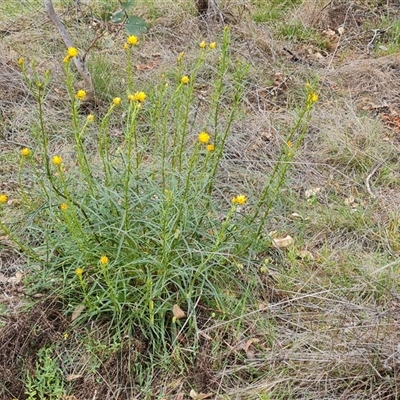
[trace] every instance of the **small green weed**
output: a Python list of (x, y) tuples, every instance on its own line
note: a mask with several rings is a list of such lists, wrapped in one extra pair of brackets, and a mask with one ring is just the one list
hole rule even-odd
[(55, 400), (61, 400), (65, 394), (62, 370), (58, 366), (57, 362), (53, 357), (53, 349), (49, 348), (43, 348), (38, 353), (38, 359), (34, 375), (28, 372), (26, 378), (26, 390), (27, 400), (40, 400), (44, 399)]

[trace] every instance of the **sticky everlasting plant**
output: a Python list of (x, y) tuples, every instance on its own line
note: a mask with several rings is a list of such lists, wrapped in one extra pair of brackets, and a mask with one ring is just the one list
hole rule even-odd
[[(113, 97), (101, 118), (80, 115), (79, 109), (86, 96), (85, 87), (75, 91), (71, 59), (78, 55), (78, 50), (69, 48), (64, 59), (66, 85), (70, 103), (72, 151), (66, 154), (51, 145), (43, 107), (50, 76), (41, 77), (27, 73), (25, 61), (19, 64), (38, 105), (39, 130), (32, 139), (32, 147), (21, 150), (20, 177), (28, 168), (33, 174), (38, 201), (30, 200), (21, 178), (19, 183), (22, 202), (31, 216), (27, 225), (13, 228), (1, 221), (0, 227), (28, 257), (43, 285), (51, 281), (51, 287), (71, 311), (76, 307), (83, 309), (78, 319), (82, 321), (98, 317), (111, 320), (118, 333), (141, 330), (155, 347), (171, 345), (177, 328), (189, 331), (196, 327), (199, 309), (207, 309), (220, 316), (236, 310), (234, 304), (246, 301), (244, 294), (255, 280), (237, 279), (237, 266), (249, 259), (252, 249), (249, 243), (260, 235), (274, 198), (270, 196), (272, 187), (276, 197), (288, 171), (280, 165), (274, 170), (270, 181), (255, 200), (245, 193), (227, 192), (222, 196), (218, 187), (217, 172), (243, 96), (247, 65), (239, 62), (227, 79), (230, 64), (229, 29), (224, 29), (222, 43), (199, 43), (197, 60), (191, 65), (185, 63), (184, 52), (178, 56), (175, 77), (162, 75), (159, 82), (147, 92), (132, 78), (131, 65), (141, 41), (130, 35), (123, 46), (126, 55), (128, 76), (126, 92)], [(211, 52), (220, 52), (210, 84), (209, 107), (201, 121), (194, 117), (196, 80)], [(300, 142), (309, 113), (317, 98), (315, 93), (308, 89), (304, 110), (287, 140), (295, 144), (289, 151), (282, 150), (282, 159), (288, 161)], [(124, 118), (122, 140), (114, 140), (109, 134), (109, 120), (116, 112)], [(95, 146), (89, 146), (84, 139), (90, 126), (96, 126)], [(7, 207), (8, 196), (0, 194), (0, 212)], [(221, 107), (222, 98), (228, 94), (231, 100), (227, 106)]]

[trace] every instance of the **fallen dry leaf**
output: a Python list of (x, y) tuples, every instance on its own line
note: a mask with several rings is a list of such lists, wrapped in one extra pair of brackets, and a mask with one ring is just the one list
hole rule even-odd
[(256, 338), (252, 338), (252, 339), (247, 340), (244, 346), (243, 345), (243, 350), (244, 350), (248, 359), (253, 358), (255, 357), (255, 353), (254, 350), (250, 349), (250, 346), (254, 343), (258, 343), (260, 340)]
[(184, 311), (176, 304), (173, 307), (173, 316), (178, 320), (184, 318), (186, 315)]
[(202, 393), (198, 393), (194, 390), (192, 389), (189, 394), (190, 397), (194, 400), (201, 400), (211, 398), (213, 395), (213, 393), (206, 393), (208, 394)]
[(310, 251), (303, 249), (298, 252), (299, 257), (302, 259), (312, 259), (310, 260), (314, 259), (314, 257)]
[(296, 213), (293, 213), (292, 212), (291, 217), (298, 219), (302, 219), (302, 216), (300, 214)]
[(286, 235), (285, 237), (281, 237), (277, 236), (280, 235), (275, 231), (270, 231), (269, 234), (272, 240), (272, 243), (273, 247), (278, 248), (284, 248), (288, 247), (293, 244), (294, 240), (293, 239), (290, 235)]
[(18, 284), (19, 283), (20, 283), (23, 277), (23, 276), (22, 272), (18, 271), (17, 271), (15, 275), (15, 279), (14, 283)]
[(355, 202), (355, 198), (352, 196), (349, 197), (344, 200), (344, 204), (347, 206), (350, 206), (354, 204)]
[(311, 188), (306, 190), (305, 193), (305, 198), (308, 199), (312, 197), (317, 195), (321, 190), (320, 186), (315, 188)]
[(67, 375), (65, 379), (66, 379), (67, 382), (70, 382), (81, 378), (84, 376), (77, 374), (70, 374), (68, 375)]
[(81, 305), (76, 306), (73, 312), (71, 317), (71, 321), (73, 321), (79, 317), (85, 308), (85, 306), (83, 304), (79, 304)]

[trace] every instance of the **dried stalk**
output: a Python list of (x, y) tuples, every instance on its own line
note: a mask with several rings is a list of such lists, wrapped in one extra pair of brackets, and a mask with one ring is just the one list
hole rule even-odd
[[(75, 47), (71, 38), (63, 24), (58, 16), (55, 11), (51, 0), (44, 0), (45, 9), (50, 18), (53, 23), (57, 28), (64, 43), (67, 48), (71, 47)], [(84, 82), (85, 88), (87, 95), (85, 101), (94, 99), (94, 88), (91, 77), (90, 73), (81, 57), (73, 57), (73, 61), (77, 70), (81, 77)]]

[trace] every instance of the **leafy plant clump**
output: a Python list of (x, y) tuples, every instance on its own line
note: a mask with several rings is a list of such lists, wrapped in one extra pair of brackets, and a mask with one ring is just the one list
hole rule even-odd
[[(225, 27), (221, 43), (200, 43), (197, 60), (191, 65), (186, 64), (184, 52), (178, 56), (175, 71), (170, 76), (162, 75), (159, 81), (146, 93), (132, 77), (132, 62), (139, 41), (136, 36), (129, 36), (124, 46), (126, 56), (127, 92), (119, 97), (115, 97), (102, 117), (80, 115), (80, 107), (86, 96), (85, 88), (74, 91), (75, 76), (71, 68), (71, 59), (79, 54), (75, 48), (70, 48), (64, 60), (67, 88), (70, 100), (72, 151), (63, 151), (53, 144), (43, 108), (51, 73), (40, 76), (20, 59), (21, 70), (38, 105), (38, 125), (32, 132), (32, 147), (20, 150), (19, 200), (26, 214), (22, 222), (10, 224), (1, 218), (0, 226), (9, 239), (27, 256), (35, 282), (57, 293), (77, 321), (95, 318), (111, 320), (114, 327), (121, 335), (140, 330), (155, 348), (166, 348), (175, 341), (178, 331), (194, 332), (201, 309), (216, 318), (239, 311), (257, 283), (256, 257), (261, 245), (267, 248), (271, 240), (264, 230), (267, 219), (284, 183), (292, 160), (304, 137), (312, 108), (318, 97), (310, 85), (306, 85), (306, 98), (299, 110), (297, 119), (286, 137), (276, 164), (257, 195), (227, 189), (219, 184), (218, 173), (232, 125), (237, 118), (244, 92), (248, 66), (238, 59), (232, 72), (229, 47), (230, 29)], [(208, 97), (208, 107), (201, 121), (196, 118), (196, 78), (208, 62), (211, 52), (221, 52), (209, 84), (212, 91)], [(116, 138), (110, 135), (110, 121), (116, 116), (123, 120), (123, 135)], [(8, 194), (2, 193), (0, 199), (3, 216), (8, 202)], [(29, 191), (24, 178), (29, 172), (33, 186)]]

